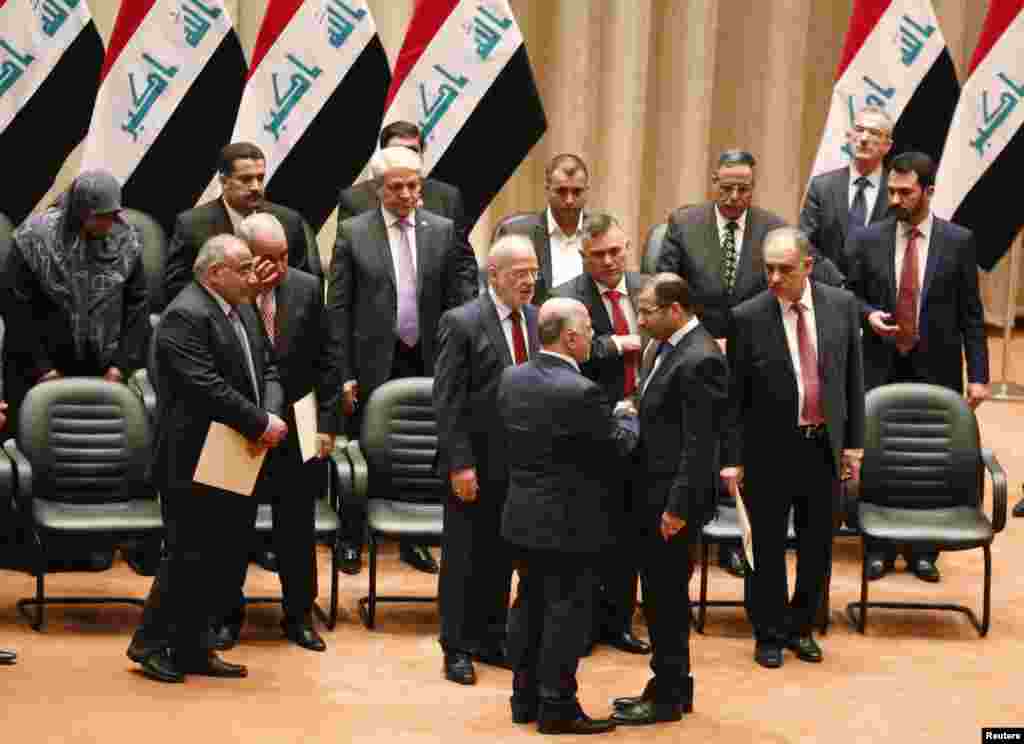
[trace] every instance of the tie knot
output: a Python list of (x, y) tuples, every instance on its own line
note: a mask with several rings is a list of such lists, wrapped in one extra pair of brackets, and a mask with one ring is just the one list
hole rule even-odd
[(394, 224), (400, 231), (405, 232), (413, 227), (412, 223), (406, 218), (398, 219)]
[(615, 302), (620, 298), (621, 294), (618, 290), (614, 289), (610, 289), (605, 292), (605, 294), (611, 301)]
[(860, 176), (854, 182), (856, 186), (860, 189), (864, 189), (871, 185), (871, 181), (865, 176)]
[(910, 227), (908, 231), (907, 230), (907, 235), (908, 239), (915, 239), (923, 236), (923, 233), (916, 227)]
[(229, 321), (233, 322), (237, 321), (239, 317), (237, 309), (233, 305), (229, 311), (227, 315)]
[(735, 232), (738, 228), (738, 223), (734, 221), (728, 221), (725, 227), (727, 231), (731, 233)]
[(519, 323), (522, 316), (520, 310), (513, 310), (509, 313), (508, 318), (514, 323)]
[(799, 302), (794, 302), (791, 306), (792, 310), (800, 316), (807, 308), (803, 303), (798, 301)]

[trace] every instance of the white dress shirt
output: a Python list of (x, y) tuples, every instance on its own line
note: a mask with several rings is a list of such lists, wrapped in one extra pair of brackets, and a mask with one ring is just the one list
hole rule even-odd
[(542, 349), (540, 353), (554, 357), (571, 364), (577, 372), (580, 372), (579, 364), (572, 357), (556, 352), (544, 349)]
[[(612, 322), (614, 330), (614, 317), (612, 300), (607, 296), (607, 292), (614, 290), (620, 293), (618, 303), (624, 314), (630, 334), (639, 334), (638, 322), (626, 284), (625, 274), (624, 273), (616, 287), (607, 287), (603, 284), (595, 280), (594, 283), (600, 296), (609, 318)], [(622, 349), (617, 339), (613, 337), (613, 342), (619, 355), (623, 354)]]
[[(934, 217), (930, 210), (928, 214), (916, 228), (921, 234), (915, 243), (918, 263), (918, 286), (919, 290), (918, 313), (918, 318), (920, 317), (921, 305), (920, 298), (924, 288), (924, 280), (927, 264), (929, 249), (929, 243), (933, 231)], [(896, 234), (894, 256), (894, 264), (896, 289), (898, 293), (910, 230), (915, 226), (898, 220)]]
[(227, 200), (222, 197), (221, 200), (229, 217), (229, 219), (232, 225), (233, 234), (238, 235), (241, 222), (245, 219), (245, 216), (234, 209), (228, 204)]
[[(869, 183), (864, 192), (866, 204), (865, 224), (870, 223), (877, 200), (880, 196), (880, 189), (882, 173), (882, 167), (880, 163), (873, 172), (864, 176), (868, 179)], [(856, 169), (852, 162), (849, 168), (848, 208), (852, 208), (858, 188), (855, 184), (856, 180), (862, 176)], [(886, 193), (885, 198), (889, 198)]]
[[(396, 304), (398, 300), (398, 288), (402, 280), (399, 253), (401, 248), (402, 232), (397, 224), (403, 220), (382, 206), (381, 210), (384, 220), (389, 243), (390, 254), (394, 270), (395, 278)], [(412, 210), (405, 219), (412, 227), (407, 229), (408, 240), (411, 252), (413, 266), (418, 268), (416, 236), (415, 226), (416, 222), (416, 210)], [(395, 322), (397, 328), (397, 312)]]
[[(742, 253), (743, 241), (749, 210), (745, 210), (736, 220), (730, 220), (724, 217), (719, 210), (717, 204), (714, 208), (718, 230), (719, 238), (719, 246), (724, 248), (725, 240), (728, 233), (727, 224), (731, 221), (736, 223), (738, 228), (734, 231), (735, 241), (735, 249), (736, 261), (735, 265), (738, 270)], [(722, 254), (724, 260), (724, 251)]]
[(580, 251), (582, 247), (582, 235), (581, 231), (583, 219), (582, 210), (574, 233), (570, 237), (564, 234), (555, 219), (549, 206), (546, 211), (547, 228), (550, 242), (552, 269), (552, 289), (578, 276), (583, 272), (582, 257)]
[[(502, 302), (492, 287), (487, 288), (494, 303), (513, 363), (515, 362), (515, 347), (513, 337), (513, 322), (509, 315), (514, 311)], [(528, 360), (530, 355), (529, 344), (529, 337), (527, 325), (524, 312), (520, 309), (520, 325), (526, 345), (527, 356)]]
[[(799, 350), (799, 339), (797, 331), (797, 313), (791, 309), (795, 303), (780, 299), (778, 301), (781, 309), (785, 333), (796, 379), (798, 395), (797, 408), (798, 423), (803, 426), (808, 423), (802, 416), (804, 396), (804, 390)], [(812, 298), (811, 283), (806, 281), (805, 288), (800, 300), (806, 309), (804, 313), (805, 321), (812, 346), (817, 359), (817, 337), (815, 312)]]
[[(670, 336), (667, 342), (674, 349), (688, 333), (695, 329), (699, 324), (699, 317), (693, 316), (689, 321)], [(670, 352), (666, 352), (665, 354), (657, 356), (650, 372), (644, 381), (643, 388), (641, 392), (641, 396), (645, 393), (647, 387), (662, 363), (664, 358)]]

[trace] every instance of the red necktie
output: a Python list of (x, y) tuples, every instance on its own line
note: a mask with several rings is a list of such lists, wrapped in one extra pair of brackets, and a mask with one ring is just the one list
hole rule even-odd
[[(628, 323), (620, 303), (621, 293), (616, 290), (609, 290), (604, 293), (609, 298), (612, 309), (612, 317), (615, 334), (622, 336), (631, 335)], [(638, 352), (627, 352), (623, 355), (624, 361), (624, 398), (632, 395), (636, 388), (636, 369), (638, 358)]]
[(521, 324), (521, 314), (517, 309), (510, 313), (508, 317), (512, 324), (512, 334), (515, 360), (515, 364), (521, 364), (527, 361), (528, 357), (526, 341)]
[(801, 417), (807, 425), (817, 425), (825, 422), (821, 411), (818, 367), (816, 351), (811, 341), (805, 317), (806, 307), (798, 302), (792, 305), (793, 310), (797, 315), (797, 325), (798, 347), (800, 363), (800, 372), (803, 385), (804, 397)]
[(267, 333), (271, 342), (272, 346), (276, 346), (276, 309), (272, 300), (272, 293), (269, 291), (261, 295), (259, 304), (265, 327)]
[(917, 238), (922, 235), (915, 227), (909, 233), (902, 266), (896, 305), (894, 316), (900, 330), (896, 337), (896, 347), (901, 354), (906, 354), (918, 343), (919, 270), (918, 272)]

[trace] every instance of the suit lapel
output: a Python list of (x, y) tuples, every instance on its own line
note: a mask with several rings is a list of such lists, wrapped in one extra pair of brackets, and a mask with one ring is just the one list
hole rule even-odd
[(224, 234), (234, 234), (234, 228), (229, 215), (222, 199), (219, 198), (214, 200), (210, 204), (210, 219), (211, 235)]
[(584, 303), (591, 307), (591, 317), (593, 328), (595, 334), (605, 334), (614, 333), (614, 328), (596, 283), (588, 274), (584, 273), (575, 280), (583, 284)]
[(895, 308), (898, 292), (898, 279), (895, 273), (895, 248), (897, 233), (897, 220), (891, 219), (884, 229), (884, 240), (882, 248), (885, 250), (885, 270), (888, 280), (887, 284), (889, 292), (888, 303), (889, 308)]
[(775, 338), (774, 342), (777, 348), (781, 350), (783, 359), (784, 359), (792, 380), (794, 395), (797, 391), (796, 371), (792, 359), (785, 329), (781, 306), (776, 298), (772, 295), (770, 296), (773, 313), (774, 322), (769, 324)]
[[(211, 291), (202, 286), (198, 285), (207, 301), (215, 323), (220, 327), (222, 336), (227, 339), (240, 363), (241, 375), (240, 380), (248, 380), (249, 374), (247, 367), (245, 351), (239, 338), (232, 324), (215, 298), (211, 295)], [(239, 317), (245, 326), (244, 317), (245, 313), (239, 312)], [(257, 368), (257, 380), (261, 379), (259, 368)], [(254, 368), (256, 364), (255, 354), (253, 354)], [(251, 382), (245, 386), (251, 389)], [(251, 340), (251, 330), (247, 328), (250, 333)]]
[(532, 305), (524, 305), (523, 310), (527, 323), (529, 355), (531, 359), (535, 358), (538, 354), (540, 350), (539, 333), (537, 322), (537, 308)]
[(379, 260), (382, 264), (393, 286), (396, 286), (396, 280), (388, 233), (383, 214), (380, 209), (375, 209), (374, 214), (374, 219), (370, 221), (371, 242), (377, 246)]
[(549, 292), (554, 289), (553, 284), (553, 270), (551, 254), (550, 239), (547, 227), (547, 215), (546, 210), (540, 213), (539, 224), (534, 226), (534, 232), (533, 241), (535, 246), (541, 246), (541, 255), (537, 257), (541, 267), (541, 271), (546, 280), (547, 288)]
[(888, 209), (887, 178), (887, 172), (883, 169), (879, 184), (879, 191), (868, 223), (881, 221), (885, 219)]
[[(828, 352), (828, 345), (833, 335), (831, 331), (836, 327), (832, 305), (819, 289), (817, 284), (812, 281), (812, 296), (814, 307), (816, 334), (817, 362), (819, 379), (824, 383), (828, 376), (828, 366), (827, 362), (831, 355)], [(820, 393), (820, 400), (824, 401), (824, 395)]]
[(933, 218), (932, 230), (928, 240), (928, 255), (920, 297), (919, 305), (922, 309), (925, 304), (930, 286), (941, 258), (940, 253), (943, 249), (946, 243), (939, 235), (939, 232), (942, 228), (938, 218)]
[(723, 260), (723, 252), (714, 203), (707, 203), (704, 219), (705, 231), (703, 240), (698, 241), (698, 249), (702, 251), (703, 255), (695, 258), (697, 264), (706, 268), (708, 280), (724, 290), (721, 279)]
[(296, 299), (293, 282), (289, 280), (289, 274), (277, 288), (275, 296), (276, 304), (275, 324), (276, 330), (274, 344), (279, 356), (286, 356), (290, 343), (290, 331), (294, 318)]
[(503, 364), (509, 366), (513, 365), (513, 360), (504, 331), (496, 308), (489, 291), (482, 294), (481, 299), (481, 311), (485, 330), (493, 346), (497, 349)]
[(415, 219), (416, 259), (416, 286), (417, 306), (419, 306), (423, 285), (423, 279), (433, 256), (432, 248), (433, 228), (430, 222), (423, 218), (418, 210)]
[(755, 283), (763, 262), (760, 255), (754, 256), (755, 250), (760, 250), (763, 225), (756, 219), (752, 209), (748, 209), (743, 241), (732, 294), (737, 297), (746, 297), (751, 285)]

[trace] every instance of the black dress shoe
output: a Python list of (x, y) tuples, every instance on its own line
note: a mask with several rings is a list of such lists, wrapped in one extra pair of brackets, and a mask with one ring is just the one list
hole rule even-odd
[(173, 659), (171, 653), (167, 648), (145, 657), (141, 664), (143, 674), (148, 678), (167, 683), (181, 683), (185, 681), (185, 673), (181, 671)]
[(584, 735), (605, 733), (614, 730), (616, 722), (610, 719), (593, 719), (580, 711), (575, 718), (564, 719), (558, 718), (549, 719), (541, 718), (538, 723), (538, 732), (542, 734), (569, 734)]
[(17, 656), (16, 652), (12, 651), (13, 650), (0, 649), (0, 664), (5, 664), (7, 665), (15, 663)]
[(766, 668), (778, 668), (782, 666), (783, 662), (783, 655), (781, 646), (770, 643), (759, 641), (756, 644), (754, 657), (756, 662), (760, 665)]
[(277, 555), (273, 551), (265, 550), (260, 550), (255, 552), (251, 556), (251, 561), (255, 563), (265, 570), (274, 573), (278, 572), (278, 566)]
[(326, 651), (327, 646), (324, 640), (308, 622), (303, 624), (282, 622), (282, 629), (287, 639), (293, 643), (301, 647), (312, 651), (321, 652)]
[(224, 624), (211, 628), (211, 645), (215, 650), (224, 651), (232, 649), (239, 643), (240, 637), (240, 628), (236, 626)]
[(504, 648), (499, 647), (497, 648), (484, 649), (474, 654), (474, 658), (480, 662), (488, 665), (510, 670), (513, 669), (508, 659)]
[(430, 574), (435, 574), (439, 573), (439, 566), (431, 553), (427, 547), (421, 544), (403, 544), (400, 549), (400, 559), (404, 562), (416, 569), (422, 572)]
[(356, 575), (360, 573), (362, 566), (360, 549), (356, 546), (350, 543), (342, 543), (338, 549), (338, 555), (339, 569), (344, 573), (348, 575)]
[(617, 707), (610, 719), (620, 725), (636, 726), (681, 720), (684, 712), (690, 712), (685, 703), (660, 703), (653, 700), (642, 700), (631, 705)]
[(476, 683), (476, 675), (470, 655), (462, 652), (445, 653), (443, 669), (445, 678), (450, 681), (464, 685), (472, 685)]
[(932, 583), (936, 583), (940, 581), (941, 576), (939, 571), (933, 560), (926, 558), (916, 558), (913, 562), (913, 572), (920, 580)]
[(510, 704), (513, 722), (519, 724), (531, 723), (537, 720), (539, 702), (536, 695), (514, 694), (510, 698)]
[(158, 569), (160, 561), (160, 556), (159, 551), (149, 550), (142, 548), (122, 548), (122, 557), (132, 570), (139, 575), (150, 577), (155, 575)]
[(869, 581), (877, 580), (893, 569), (893, 561), (890, 559), (885, 559), (882, 555), (876, 554), (869, 554), (867, 557), (867, 577)]
[(608, 634), (602, 637), (601, 642), (625, 652), (636, 654), (646, 654), (650, 653), (651, 649), (650, 645), (646, 642), (635, 637), (632, 633), (627, 631), (622, 633)]
[(821, 648), (809, 634), (808, 636), (793, 637), (787, 641), (786, 647), (793, 651), (798, 659), (806, 662), (815, 663), (820, 663), (823, 659), (823, 653)]
[(746, 567), (737, 547), (719, 547), (719, 566), (728, 573), (738, 578), (744, 578), (746, 575)]
[(187, 673), (222, 678), (243, 678), (248, 676), (247, 666), (228, 663), (222, 659), (213, 652), (209, 652), (205, 659), (180, 665), (183, 671)]

